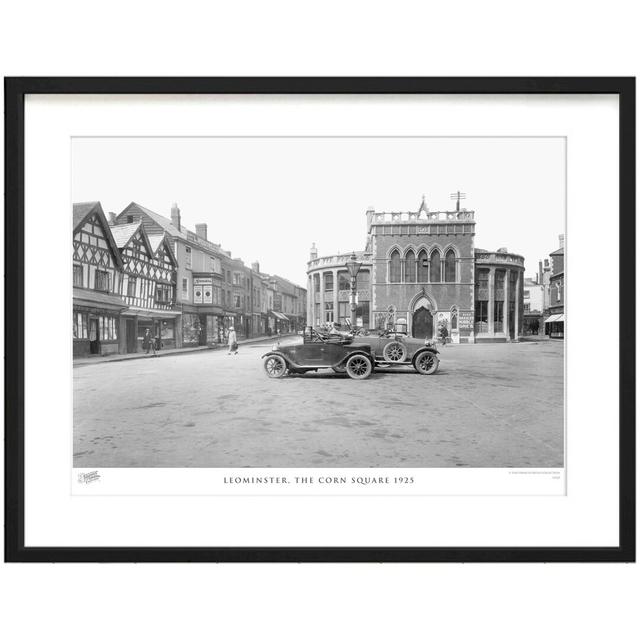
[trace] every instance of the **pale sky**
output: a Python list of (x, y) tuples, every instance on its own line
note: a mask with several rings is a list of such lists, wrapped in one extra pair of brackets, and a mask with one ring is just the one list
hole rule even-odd
[(262, 271), (282, 276), (306, 287), (306, 266), (312, 241), (322, 255), (364, 249), (366, 238), (366, 208), (371, 205), (378, 211), (417, 211), (424, 193), (429, 210), (454, 209), (448, 194), (460, 190), (468, 195), (461, 205), (476, 211), (476, 247), (492, 250), (502, 247), (524, 256), (527, 277), (535, 274), (539, 260), (558, 247), (558, 235), (565, 232), (565, 147), (563, 138), (110, 138), (74, 138), (72, 144), (72, 201), (100, 201), (105, 212), (121, 212), (132, 200), (169, 218), (173, 201), (181, 208), (182, 224), (193, 231), (200, 221), (208, 224), (208, 238), (248, 264), (258, 259)]

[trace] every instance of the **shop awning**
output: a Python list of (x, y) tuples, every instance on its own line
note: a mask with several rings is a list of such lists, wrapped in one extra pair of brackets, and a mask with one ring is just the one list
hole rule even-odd
[(122, 315), (131, 317), (136, 316), (140, 318), (158, 319), (165, 318), (174, 318), (182, 315), (181, 311), (160, 310), (144, 309), (133, 307), (129, 307)]
[(73, 288), (73, 303), (80, 306), (96, 308), (102, 308), (110, 310), (116, 310), (121, 311), (128, 308), (128, 305), (118, 296), (114, 294), (105, 293), (89, 289)]
[(289, 322), (289, 320), (286, 315), (280, 312), (271, 310), (270, 313), (271, 314), (276, 318), (283, 321)]
[(560, 322), (564, 322), (564, 314), (556, 314), (551, 316), (545, 320), (545, 324), (547, 323)]

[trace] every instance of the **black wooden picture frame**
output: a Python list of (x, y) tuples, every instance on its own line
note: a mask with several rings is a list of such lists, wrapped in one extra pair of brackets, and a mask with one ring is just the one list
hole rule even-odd
[[(254, 77), (235, 78), (143, 77), (30, 77), (26, 78), (5, 78), (5, 523), (5, 561), (14, 562), (629, 562), (635, 561), (635, 137), (635, 79), (614, 77), (504, 77), (444, 78)], [(616, 94), (619, 99), (619, 213), (620, 223), (619, 396), (619, 545), (608, 547), (159, 547), (25, 547), (24, 349), (25, 341), (24, 320), (25, 284), (24, 280), (25, 130), (24, 107), (27, 94), (459, 94)]]

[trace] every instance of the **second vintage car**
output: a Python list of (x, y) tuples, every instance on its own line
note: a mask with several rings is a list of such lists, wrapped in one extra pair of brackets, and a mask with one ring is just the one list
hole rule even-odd
[(368, 331), (359, 330), (355, 332), (352, 345), (357, 346), (369, 346), (377, 367), (387, 367), (397, 365), (413, 366), (417, 372), (423, 375), (431, 375), (437, 372), (439, 365), (438, 351), (434, 341), (410, 337), (406, 333), (406, 325), (396, 325), (385, 330), (373, 331)]
[(348, 376), (354, 379), (366, 379), (371, 375), (374, 369), (374, 359), (369, 344), (355, 344), (351, 337), (345, 337), (338, 335), (322, 334), (309, 327), (304, 332), (302, 342), (284, 345), (276, 345), (274, 349), (263, 355), (265, 372), (271, 378), (281, 378), (288, 373), (301, 374), (323, 368), (330, 368), (337, 372), (346, 372)]

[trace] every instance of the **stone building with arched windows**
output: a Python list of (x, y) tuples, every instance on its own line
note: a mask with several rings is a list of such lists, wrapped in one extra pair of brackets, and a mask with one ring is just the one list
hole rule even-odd
[[(446, 326), (449, 338), (453, 343), (494, 342), (517, 341), (522, 333), (523, 307), (524, 258), (503, 248), (493, 251), (475, 248), (475, 212), (460, 207), (459, 199), (455, 211), (429, 211), (424, 199), (416, 212), (376, 212), (373, 208), (366, 211), (367, 233), (365, 250), (355, 253), (362, 265), (357, 277), (357, 325), (372, 329), (384, 328), (392, 324), (406, 324), (408, 334), (417, 337), (438, 338), (442, 326)], [(350, 280), (346, 265), (351, 253), (319, 257), (314, 244), (308, 264), (308, 316), (310, 325), (319, 326), (329, 322), (343, 323), (350, 315)]]

